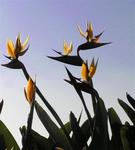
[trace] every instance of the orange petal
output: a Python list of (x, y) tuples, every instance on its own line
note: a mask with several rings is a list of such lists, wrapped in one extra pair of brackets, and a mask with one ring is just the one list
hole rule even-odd
[(8, 56), (9, 56), (14, 59), (16, 58), (14, 46), (13, 42), (10, 40), (7, 42), (7, 50)]
[(81, 76), (82, 74), (82, 79), (86, 81), (87, 81), (88, 77), (88, 68), (86, 64), (84, 62), (82, 65)]

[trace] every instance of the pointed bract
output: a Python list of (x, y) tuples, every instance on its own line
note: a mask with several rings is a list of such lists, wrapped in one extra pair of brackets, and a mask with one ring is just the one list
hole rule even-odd
[(64, 42), (63, 49), (64, 47), (64, 55), (68, 55), (72, 52), (73, 46), (73, 45), (71, 41), (69, 47), (67, 43), (68, 42)]
[(25, 96), (28, 102), (31, 104), (35, 95), (36, 85), (35, 84), (31, 78), (30, 77), (27, 83), (27, 87), (28, 88), (24, 89)]

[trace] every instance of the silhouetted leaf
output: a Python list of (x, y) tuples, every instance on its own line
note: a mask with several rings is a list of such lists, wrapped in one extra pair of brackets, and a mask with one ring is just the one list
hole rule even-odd
[(0, 103), (0, 113), (1, 113), (3, 106), (4, 101), (2, 100)]
[(107, 113), (103, 100), (99, 99), (97, 102), (97, 107), (96, 111), (95, 118), (94, 130), (91, 144), (90, 145), (89, 150), (108, 150), (109, 148), (109, 139), (108, 130), (107, 117)]
[(111, 138), (111, 145), (110, 146), (111, 150), (115, 150), (113, 149), (118, 150), (123, 150), (121, 139), (120, 134), (120, 130), (122, 125), (121, 121), (119, 117), (113, 108), (109, 108), (108, 111), (109, 120), (111, 128), (112, 137)]
[(54, 143), (56, 143), (56, 147), (57, 146), (64, 148), (66, 150), (72, 150), (72, 147), (66, 137), (64, 133), (62, 132), (61, 131), (57, 126), (51, 119), (49, 116), (41, 106), (35, 101), (35, 105), (36, 111), (38, 115), (38, 116), (46, 129), (50, 135)]
[(132, 106), (135, 110), (135, 99), (133, 99), (127, 92), (127, 98), (129, 102)]
[(123, 101), (119, 99), (118, 100), (118, 101), (121, 106), (124, 110), (134, 125), (135, 125), (135, 111), (128, 105)]
[[(69, 134), (70, 134), (72, 130), (70, 121), (68, 122), (64, 125), (64, 126), (69, 136)], [(62, 128), (60, 128), (61, 132), (63, 132)]]
[(4, 137), (3, 135), (0, 135), (0, 150), (5, 150), (6, 148), (5, 144)]
[[(29, 149), (32, 150), (36, 148), (36, 150), (54, 150), (55, 145), (48, 137), (48, 139), (42, 136), (35, 131), (33, 130), (31, 130), (31, 138), (29, 140)], [(21, 128), (20, 129), (22, 136), (26, 134), (27, 131), (25, 126), (24, 126)]]
[(0, 136), (3, 136), (4, 138), (6, 148), (9, 150), (13, 147), (14, 147), (14, 150), (20, 150), (20, 149), (14, 138), (8, 129), (1, 120), (0, 123)]
[(123, 150), (132, 150), (130, 146), (130, 143), (128, 142), (130, 142), (127, 136), (128, 128), (129, 127), (123, 126), (121, 129), (120, 133), (123, 146)]
[(2, 66), (13, 69), (21, 69), (21, 65), (20, 61), (19, 61), (16, 59), (13, 60), (6, 64), (2, 64)]
[(70, 115), (70, 119), (71, 125), (73, 132), (73, 139), (75, 139), (75, 141), (77, 144), (76, 145), (76, 149), (80, 150), (85, 146), (87, 145), (87, 141), (85, 141), (82, 131), (78, 123), (76, 118), (75, 117), (75, 116), (71, 111)]
[(47, 56), (47, 57), (61, 62), (64, 63), (77, 66), (82, 66), (83, 60), (78, 56), (73, 56), (61, 55), (63, 56), (55, 57)]
[(80, 122), (82, 115), (82, 110), (80, 114), (77, 122), (78, 122), (79, 125), (80, 123)]
[[(81, 128), (85, 141), (88, 141), (89, 137), (90, 139), (91, 134), (90, 129), (90, 125), (88, 120), (87, 120), (82, 124)], [(93, 128), (93, 125), (92, 126)]]
[(87, 43), (84, 43), (78, 46), (77, 51), (78, 55), (79, 53), (79, 51), (82, 50), (87, 50), (96, 48), (106, 45), (111, 44), (111, 42), (103, 43), (89, 42), (85, 42)]

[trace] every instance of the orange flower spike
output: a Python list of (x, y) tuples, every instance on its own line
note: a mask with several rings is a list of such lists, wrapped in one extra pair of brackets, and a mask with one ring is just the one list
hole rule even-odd
[(27, 88), (25, 89), (24, 90), (25, 96), (28, 102), (31, 104), (33, 100), (35, 95), (35, 91), (36, 87), (35, 84), (31, 78), (30, 77), (27, 84)]
[(90, 66), (89, 71), (89, 75), (91, 79), (94, 75), (96, 71), (98, 63), (98, 59), (95, 65), (94, 58), (93, 59)]
[(82, 74), (82, 79), (85, 81), (87, 81), (88, 77), (88, 68), (87, 63), (85, 64), (84, 62), (82, 65), (81, 76)]

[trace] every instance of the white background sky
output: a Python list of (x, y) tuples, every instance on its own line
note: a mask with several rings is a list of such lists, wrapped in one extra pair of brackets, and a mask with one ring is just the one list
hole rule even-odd
[[(37, 75), (37, 84), (45, 96), (58, 113), (65, 123), (68, 119), (69, 112), (73, 111), (77, 117), (82, 109), (82, 106), (79, 98), (72, 87), (62, 80), (67, 77), (66, 71), (63, 64), (49, 59), (45, 56), (55, 56), (51, 49), (56, 49), (63, 52), (63, 41), (65, 40), (68, 42), (73, 41), (74, 46), (73, 53), (75, 55), (77, 46), (85, 41), (79, 34), (77, 28), (77, 24), (78, 24), (85, 28), (85, 20), (92, 21), (93, 25), (94, 33), (97, 34), (102, 31), (105, 31), (101, 39), (104, 42), (114, 42), (110, 45), (81, 53), (82, 57), (91, 61), (94, 56), (95, 59), (99, 58), (99, 63), (96, 74), (93, 79), (95, 88), (98, 90), (100, 95), (103, 99), (107, 108), (114, 107), (124, 122), (125, 116), (117, 101), (117, 97), (126, 101), (126, 91), (134, 97), (135, 97), (135, 8), (135, 0), (104, 0), (100, 1), (96, 0), (70, 0), (66, 1), (60, 0), (15, 0), (0, 0), (0, 49), (1, 53), (0, 60), (0, 64), (9, 62), (1, 55), (6, 53), (6, 43), (8, 39), (13, 39), (14, 42), (17, 35), (20, 31), (23, 42), (28, 34), (30, 37), (30, 47), (28, 52), (20, 59), (27, 67), (28, 71), (33, 78)], [(21, 137), (19, 131), (19, 127), (25, 124), (26, 125), (27, 116), (29, 112), (29, 104), (26, 102), (23, 90), (26, 85), (26, 80), (20, 70), (13, 70), (0, 66), (0, 99), (4, 99), (4, 105), (2, 113), (0, 117), (1, 119), (7, 126), (13, 134), (19, 144), (21, 143)], [(33, 128), (37, 131), (46, 136), (46, 132), (37, 117), (34, 118)], [(67, 66), (74, 76), (80, 77), (80, 73), (81, 67)], [(86, 100), (90, 109), (92, 110), (89, 96), (85, 93)], [(40, 100), (37, 96), (37, 99), (40, 103)]]

